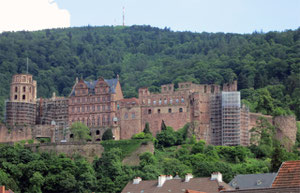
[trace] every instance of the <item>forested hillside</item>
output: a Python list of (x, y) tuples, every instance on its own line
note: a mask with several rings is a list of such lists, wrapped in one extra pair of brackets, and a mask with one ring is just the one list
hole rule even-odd
[(17, 73), (26, 72), (26, 57), (29, 57), (29, 73), (33, 74), (38, 83), (38, 97), (50, 97), (52, 92), (65, 96), (69, 94), (76, 77), (82, 77), (86, 79), (95, 79), (100, 76), (109, 79), (119, 75), (125, 97), (136, 96), (138, 87), (149, 86), (151, 91), (159, 91), (160, 85), (168, 83), (177, 83), (183, 81), (191, 81), (195, 83), (219, 83), (228, 82), (237, 79), (239, 88), (242, 92), (243, 99), (250, 107), (251, 111), (260, 112), (267, 114), (296, 114), (298, 119), (300, 118), (300, 28), (283, 32), (276, 32), (245, 34), (203, 33), (179, 32), (173, 32), (166, 28), (162, 29), (145, 26), (134, 26), (130, 27), (88, 27), (46, 30), (34, 32), (5, 32), (0, 35), (0, 111), (3, 112), (4, 101), (9, 95), (9, 85), (13, 74)]

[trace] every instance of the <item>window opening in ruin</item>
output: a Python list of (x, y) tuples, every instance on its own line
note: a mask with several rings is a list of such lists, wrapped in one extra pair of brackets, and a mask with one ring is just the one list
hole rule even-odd
[(148, 114), (151, 114), (151, 109), (148, 109)]
[(128, 119), (128, 113), (125, 113), (124, 118), (124, 119)]
[(95, 140), (97, 141), (101, 141), (101, 139), (99, 138), (97, 139)]
[(164, 104), (167, 104), (167, 99), (165, 97), (164, 102)]
[(183, 109), (181, 108), (179, 108), (179, 112), (183, 112)]
[(156, 101), (153, 101), (153, 104), (156, 105)]
[(14, 99), (17, 100), (17, 95), (16, 96), (15, 94)]
[(170, 100), (170, 104), (172, 104), (173, 100), (171, 98)]
[(119, 110), (120, 109), (120, 105), (118, 103), (117, 105), (117, 109)]
[(96, 130), (96, 135), (100, 135), (100, 131), (98, 130)]
[(132, 115), (132, 119), (136, 118), (135, 117), (135, 112), (133, 112)]
[(23, 98), (24, 101), (26, 98), (26, 96), (24, 94), (22, 98)]
[(160, 98), (159, 103), (160, 106), (162, 102)]
[(159, 108), (158, 110), (158, 114), (160, 114), (161, 110)]
[(72, 134), (70, 134), (70, 138), (73, 138), (75, 136)]
[(26, 87), (24, 85), (23, 90), (23, 92), (26, 92)]
[(148, 105), (152, 104), (151, 103), (151, 100), (149, 98), (148, 100)]
[(18, 90), (18, 87), (15, 87), (15, 92), (19, 91)]
[(179, 99), (176, 99), (176, 103), (180, 102), (179, 101)]
[(181, 100), (182, 104), (184, 102), (184, 98), (182, 96)]
[(170, 107), (168, 110), (169, 113), (172, 113), (172, 109)]

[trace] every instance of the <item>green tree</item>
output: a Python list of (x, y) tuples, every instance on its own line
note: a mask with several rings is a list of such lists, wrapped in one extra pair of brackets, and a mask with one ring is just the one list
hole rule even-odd
[(150, 130), (149, 124), (147, 121), (145, 124), (145, 127), (143, 131), (145, 134), (151, 134), (152, 135), (151, 131)]
[(90, 130), (87, 126), (80, 122), (76, 122), (72, 124), (70, 129), (72, 134), (74, 135), (74, 139), (80, 141), (84, 141), (91, 140), (91, 136), (89, 135), (90, 131)]
[(112, 129), (108, 129), (103, 133), (102, 140), (110, 140), (114, 139), (113, 136)]

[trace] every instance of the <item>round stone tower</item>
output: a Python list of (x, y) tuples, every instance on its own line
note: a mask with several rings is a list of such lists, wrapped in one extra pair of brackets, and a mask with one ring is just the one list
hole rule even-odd
[(17, 74), (13, 76), (11, 84), (10, 93), (10, 102), (16, 102), (35, 103), (36, 101), (36, 82), (37, 81), (33, 80), (32, 75), (28, 74)]
[(10, 100), (6, 102), (6, 115), (5, 117), (7, 125), (14, 126), (23, 125), (21, 126), (30, 125), (36, 125), (36, 96), (37, 90), (36, 88), (37, 84), (35, 80), (33, 80), (32, 75), (28, 74), (17, 74), (13, 76), (10, 88)]

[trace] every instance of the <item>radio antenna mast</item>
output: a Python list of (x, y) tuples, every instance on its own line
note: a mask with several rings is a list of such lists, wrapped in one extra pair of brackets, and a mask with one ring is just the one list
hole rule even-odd
[(123, 5), (123, 26), (125, 26), (125, 7)]

